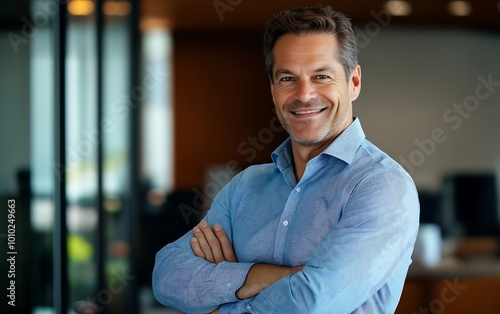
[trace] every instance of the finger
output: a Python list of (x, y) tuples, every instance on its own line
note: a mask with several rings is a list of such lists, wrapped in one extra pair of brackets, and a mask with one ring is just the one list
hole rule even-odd
[(193, 237), (190, 242), (192, 250), (195, 255), (196, 256), (205, 259), (205, 255), (201, 249), (198, 239), (195, 237)]
[(219, 263), (223, 261), (224, 261), (224, 257), (219, 240), (214, 233), (212, 229), (208, 224), (206, 221), (202, 221), (199, 225), (211, 250), (211, 253), (215, 262), (215, 263)]
[(214, 257), (213, 257), (211, 249), (206, 239), (204, 234), (201, 229), (197, 226), (193, 228), (193, 232), (196, 238), (205, 257), (204, 258), (208, 261), (212, 263), (215, 263)]
[(221, 249), (225, 260), (229, 262), (238, 262), (238, 261), (234, 253), (234, 250), (225, 232), (220, 225), (214, 225), (214, 232), (220, 243)]

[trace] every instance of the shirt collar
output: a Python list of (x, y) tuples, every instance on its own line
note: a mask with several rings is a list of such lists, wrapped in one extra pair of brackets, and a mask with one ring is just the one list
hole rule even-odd
[[(365, 138), (365, 135), (359, 118), (355, 117), (353, 122), (319, 155), (326, 154), (344, 161), (348, 164), (351, 163), (359, 147)], [(288, 137), (272, 154), (272, 159), (277, 166), (281, 171), (286, 168), (292, 166), (292, 159), (293, 161), (291, 146), (291, 141)]]

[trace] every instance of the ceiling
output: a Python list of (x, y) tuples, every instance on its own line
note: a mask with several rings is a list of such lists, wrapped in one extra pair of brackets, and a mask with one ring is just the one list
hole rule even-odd
[[(137, 0), (140, 4), (140, 13), (142, 21), (153, 20), (167, 23), (176, 30), (197, 29), (252, 29), (257, 30), (263, 28), (265, 22), (282, 9), (294, 6), (308, 6), (320, 3), (327, 5), (331, 5), (336, 9), (343, 12), (351, 18), (355, 24), (366, 24), (371, 21), (376, 21), (375, 15), (387, 13), (382, 0), (326, 0), (322, 1), (302, 0), (153, 0)], [(470, 0), (472, 10), (470, 16), (452, 16), (448, 11), (449, 0), (405, 0), (412, 5), (412, 13), (408, 16), (390, 16), (390, 24), (406, 24), (424, 26), (444, 26), (448, 25), (470, 27), (477, 27), (500, 32), (500, 0)], [(17, 0), (4, 3), (0, 12), (0, 26), (18, 26), (23, 24), (22, 17), (29, 17), (30, 0)], [(219, 14), (215, 8), (219, 8)]]
[[(318, 3), (331, 5), (351, 18), (355, 24), (365, 24), (370, 21), (376, 21), (376, 14), (388, 14), (384, 6), (385, 1), (377, 0), (339, 0), (335, 1), (329, 0), (320, 1), (302, 0), (270, 0), (266, 1), (258, 0), (141, 0), (141, 17), (145, 18), (160, 19), (167, 21), (175, 29), (262, 29), (265, 22), (282, 9), (294, 6), (310, 6)], [(443, 26), (450, 25), (470, 27), (477, 27), (500, 31), (500, 0), (471, 0), (471, 14), (467, 16), (454, 16), (449, 13), (448, 6), (451, 1), (437, 0), (407, 0), (412, 10), (410, 16), (390, 16), (390, 24), (408, 24), (424, 26)]]

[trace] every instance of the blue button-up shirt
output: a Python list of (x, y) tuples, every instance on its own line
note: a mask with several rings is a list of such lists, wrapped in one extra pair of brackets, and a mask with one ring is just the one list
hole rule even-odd
[[(411, 177), (394, 161), (365, 138), (359, 119), (356, 120), (319, 155), (308, 162), (303, 177), (297, 183), (294, 173), (290, 139), (286, 140), (272, 155), (274, 163), (249, 167), (234, 177), (215, 198), (205, 219), (211, 225), (220, 224), (227, 233), (239, 262), (213, 264), (194, 256), (190, 247), (191, 232), (165, 247), (157, 254), (153, 279), (153, 288), (157, 299), (162, 303), (189, 313), (208, 313), (221, 305), (220, 313), (326, 313), (330, 314), (359, 313), (394, 313), (399, 300), (409, 265), (418, 228), (419, 208), (417, 192)], [(270, 286), (253, 298), (242, 300), (236, 298), (235, 293), (242, 285), (250, 268), (255, 262), (287, 266), (306, 265), (298, 273), (288, 276)]]

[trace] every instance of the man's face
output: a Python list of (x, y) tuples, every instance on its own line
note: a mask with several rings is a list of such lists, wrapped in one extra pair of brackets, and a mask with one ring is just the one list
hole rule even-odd
[(285, 34), (278, 39), (273, 50), (274, 61), (273, 74), (274, 82), (271, 83), (271, 91), (277, 115), (280, 121), (295, 143), (305, 146), (311, 146), (332, 140), (340, 134), (352, 121), (352, 102), (359, 95), (361, 74), (358, 65), (347, 81), (342, 63), (337, 60), (339, 50), (336, 37), (331, 34), (313, 34), (301, 35)]

